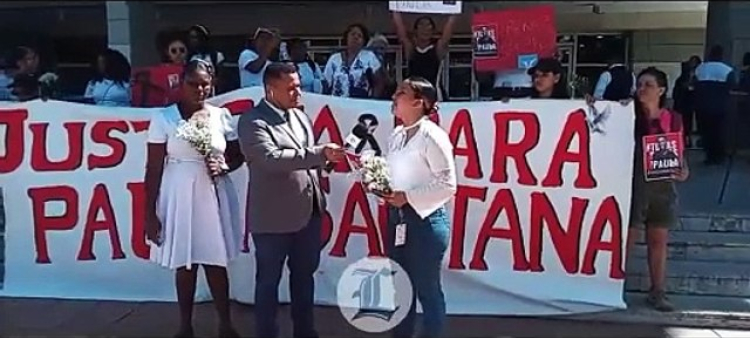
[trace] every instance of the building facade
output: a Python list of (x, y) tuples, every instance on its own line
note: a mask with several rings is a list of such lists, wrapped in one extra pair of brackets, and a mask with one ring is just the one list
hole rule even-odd
[[(155, 46), (155, 35), (161, 30), (185, 28), (198, 22), (210, 28), (215, 46), (227, 57), (224, 74), (238, 86), (236, 59), (255, 28), (261, 26), (279, 28), (285, 37), (298, 37), (310, 41), (313, 58), (323, 66), (329, 55), (341, 49), (341, 35), (348, 23), (364, 23), (371, 31), (385, 34), (391, 42), (389, 57), (396, 64), (405, 65), (391, 22), (387, 4), (382, 1), (344, 2), (322, 1), (171, 1), (60, 1), (54, 2), (29, 1), (0, 3), (0, 28), (12, 33), (0, 39), (0, 50), (24, 43), (31, 38), (37, 41), (48, 64), (55, 64), (66, 87), (73, 91), (82, 90), (90, 74), (90, 64), (97, 49), (107, 46), (118, 49), (129, 57), (135, 67), (158, 63), (158, 53)], [(703, 1), (663, 2), (632, 2), (628, 1), (586, 2), (531, 2), (535, 4), (547, 3), (556, 6), (559, 50), (569, 79), (575, 74), (589, 79), (590, 84), (606, 67), (605, 60), (612, 55), (620, 55), (636, 70), (652, 65), (664, 69), (673, 81), (679, 73), (680, 62), (692, 55), (703, 55), (707, 31), (707, 11), (716, 4)], [(528, 6), (529, 2), (503, 1), (464, 1), (464, 12), (459, 18), (445, 64), (442, 80), (451, 100), (477, 100), (486, 97), (491, 84), (478, 82), (471, 68), (471, 48), (470, 29), (471, 13), (481, 10)], [(443, 18), (436, 16), (439, 27)], [(408, 15), (407, 21), (417, 16)]]

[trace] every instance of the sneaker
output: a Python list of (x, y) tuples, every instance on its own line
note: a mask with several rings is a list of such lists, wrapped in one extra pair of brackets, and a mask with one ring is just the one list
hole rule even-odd
[(675, 310), (674, 306), (672, 304), (669, 300), (665, 292), (663, 291), (651, 291), (646, 301), (650, 306), (656, 310), (663, 312), (671, 312)]

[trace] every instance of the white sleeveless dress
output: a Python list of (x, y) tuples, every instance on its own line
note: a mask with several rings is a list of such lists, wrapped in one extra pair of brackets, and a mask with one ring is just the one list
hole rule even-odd
[[(156, 113), (152, 118), (148, 133), (148, 143), (166, 143), (167, 153), (156, 209), (156, 214), (162, 224), (162, 242), (161, 246), (151, 245), (150, 260), (166, 268), (175, 269), (196, 264), (227, 267), (228, 262), (239, 255), (242, 232), (240, 225), (240, 214), (239, 201), (235, 187), (228, 175), (217, 177), (215, 185), (208, 173), (203, 157), (187, 142), (176, 137), (176, 130), (182, 119), (176, 104)], [(226, 149), (226, 140), (233, 141), (239, 137), (232, 126), (230, 112), (223, 108), (208, 106), (212, 135), (213, 148), (221, 153)]]

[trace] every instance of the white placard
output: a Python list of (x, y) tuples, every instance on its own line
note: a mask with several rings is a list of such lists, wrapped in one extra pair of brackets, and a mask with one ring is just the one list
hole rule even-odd
[(389, 1), (389, 10), (397, 12), (419, 13), (434, 14), (460, 14), (462, 11), (462, 1)]

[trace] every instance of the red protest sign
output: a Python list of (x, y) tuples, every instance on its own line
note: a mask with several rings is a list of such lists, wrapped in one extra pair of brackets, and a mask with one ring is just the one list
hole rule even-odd
[(682, 133), (665, 133), (667, 134), (648, 135), (643, 137), (643, 152), (644, 172), (646, 181), (655, 181), (672, 179), (683, 166), (683, 153), (684, 147)]
[(473, 15), (472, 26), (475, 66), (478, 71), (492, 71), (531, 68), (539, 58), (552, 57), (556, 51), (557, 45), (557, 34), (554, 16), (554, 8), (550, 6), (536, 6), (524, 8), (496, 11), (479, 12)]

